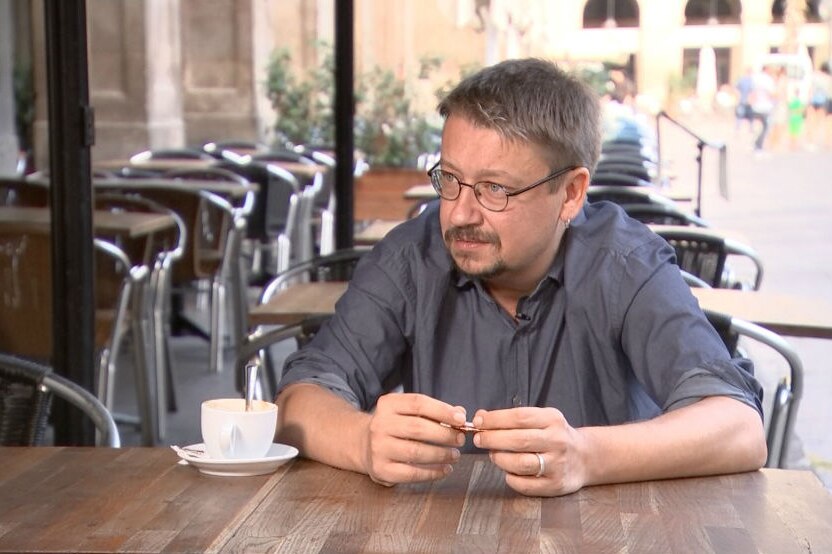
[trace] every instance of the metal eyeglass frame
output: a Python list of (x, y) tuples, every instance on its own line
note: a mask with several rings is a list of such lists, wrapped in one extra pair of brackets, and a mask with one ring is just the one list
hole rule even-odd
[[(434, 189), (440, 198), (452, 201), (457, 199), (461, 193), (462, 186), (466, 186), (472, 189), (476, 198), (478, 203), (484, 208), (493, 212), (500, 212), (506, 209), (510, 197), (518, 195), (528, 191), (540, 185), (580, 167), (581, 166), (568, 166), (558, 170), (535, 182), (518, 190), (509, 192), (501, 184), (482, 181), (472, 184), (463, 182), (452, 173), (442, 170), (439, 166), (442, 161), (438, 161), (427, 173)], [(499, 187), (505, 196), (505, 203), (501, 208), (497, 209), (492, 208), (482, 203), (478, 189), (479, 185), (489, 185)], [(438, 183), (440, 173), (445, 173), (453, 177), (459, 185), (457, 194), (452, 197), (442, 195), (442, 186)]]

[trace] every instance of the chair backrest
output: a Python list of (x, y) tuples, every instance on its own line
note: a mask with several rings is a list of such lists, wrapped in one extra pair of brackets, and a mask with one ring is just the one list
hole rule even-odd
[[(174, 178), (98, 180), (93, 183), (97, 190), (138, 195), (175, 211), (187, 225), (187, 237), (182, 262), (175, 265), (173, 275), (176, 284), (216, 276), (230, 258), (225, 254), (230, 250), (236, 250), (254, 199), (254, 186), (237, 175), (233, 181), (226, 181), (224, 173), (219, 175), (223, 178), (211, 179), (192, 178), (204, 182), (212, 181), (223, 185), (227, 182), (241, 192), (239, 197), (244, 199), (235, 206), (230, 195), (222, 195), (202, 189), (197, 183), (192, 183), (191, 171), (173, 172)], [(195, 175), (205, 175), (203, 170), (194, 170)]]
[(642, 204), (629, 203), (621, 205), (630, 217), (646, 224), (674, 225), (698, 227), (708, 227), (710, 226), (704, 219), (689, 213), (680, 210), (668, 205), (660, 204)]
[(589, 202), (593, 202), (605, 200), (621, 205), (630, 204), (653, 204), (664, 205), (677, 210), (677, 206), (674, 201), (651, 190), (645, 187), (636, 187), (593, 185), (587, 188), (587, 198)]
[(82, 411), (92, 420), (98, 430), (97, 444), (113, 447), (120, 447), (120, 436), (112, 416), (103, 404), (93, 395), (75, 383), (52, 372), (49, 367), (27, 360), (0, 353), (0, 446), (33, 446), (42, 444), (47, 426), (47, 422), (53, 395), (61, 398)]
[(278, 383), (281, 377), (281, 368), (270, 359), (268, 352), (270, 347), (286, 340), (294, 339), (298, 346), (305, 344), (315, 335), (329, 316), (316, 316), (294, 324), (266, 329), (262, 327), (257, 328), (241, 340), (238, 348), (235, 369), (237, 375), (242, 375), (247, 364), (252, 362), (260, 364), (261, 388), (263, 392), (263, 397), (271, 400), (276, 396)]
[(317, 257), (295, 265), (278, 275), (264, 287), (260, 297), (259, 303), (267, 302), (276, 293), (292, 284), (300, 282), (331, 281), (350, 281), (355, 267), (360, 259), (370, 249), (364, 248), (355, 248), (336, 251), (329, 255)]
[[(275, 266), (273, 271), (269, 266), (268, 271), (272, 275), (289, 267), (291, 260), (301, 251), (296, 241), (301, 229), (309, 229), (309, 222), (301, 219), (299, 208), (301, 197), (301, 186), (294, 174), (275, 163), (252, 161), (251, 157), (240, 157), (234, 161), (227, 160), (220, 163), (220, 167), (238, 173), (259, 186), (251, 212), (247, 218), (246, 237), (254, 242), (256, 248), (266, 248), (272, 251), (273, 258), (268, 263)], [(268, 270), (263, 266), (262, 271)]]
[(647, 167), (643, 164), (635, 162), (611, 162), (602, 160), (598, 162), (595, 169), (595, 173), (600, 174), (624, 174), (639, 178), (645, 181), (654, 182), (657, 176), (657, 170)]
[[(709, 229), (690, 227), (671, 226), (653, 229), (675, 249), (679, 267), (703, 280), (714, 288), (742, 288), (746, 287), (758, 290), (762, 280), (763, 272), (762, 261), (752, 248), (729, 238), (720, 235)], [(737, 280), (726, 264), (729, 256), (739, 256), (750, 262), (753, 267), (753, 276), (749, 285)]]
[(214, 159), (211, 155), (203, 151), (196, 149), (183, 148), (179, 149), (156, 149), (146, 150), (130, 157), (130, 162), (135, 164), (145, 162), (152, 160), (199, 160), (210, 161)]
[[(756, 324), (728, 315), (705, 310), (706, 316), (722, 339), (732, 356), (742, 355), (744, 348), (754, 346), (748, 343), (759, 343), (780, 356), (788, 370), (788, 375), (779, 379), (770, 405), (767, 409), (767, 437), (768, 455), (766, 466), (784, 468), (787, 460), (789, 444), (803, 390), (803, 368), (801, 359), (793, 347), (779, 335)], [(760, 369), (759, 356), (755, 364)]]
[(268, 151), (269, 147), (265, 144), (254, 141), (244, 140), (224, 140), (226, 141), (207, 142), (202, 146), (202, 150), (207, 153), (218, 159), (226, 159), (227, 153), (235, 154), (239, 156), (250, 155)]
[(625, 173), (617, 172), (599, 172), (592, 174), (590, 182), (591, 186), (603, 186), (650, 187), (654, 185), (649, 181), (636, 176)]

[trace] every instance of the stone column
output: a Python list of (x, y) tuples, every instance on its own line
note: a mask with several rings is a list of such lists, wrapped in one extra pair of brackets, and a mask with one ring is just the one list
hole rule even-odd
[[(179, 0), (132, 0), (128, 2), (114, 2), (110, 0), (90, 0), (88, 4), (89, 82), (91, 103), (95, 111), (96, 135), (92, 155), (93, 162), (109, 159), (121, 159), (139, 151), (150, 148), (180, 147), (184, 145), (184, 129), (181, 76), (180, 9)], [(45, 93), (41, 92), (36, 99), (35, 146), (37, 168), (45, 167), (48, 156), (48, 117)], [(43, 9), (38, 1), (33, 6), (33, 41), (36, 60), (44, 60)], [(42, 61), (35, 70), (35, 90), (46, 91), (45, 68)]]
[(208, 141), (236, 139), (252, 140), (256, 138), (256, 124), (255, 97), (265, 93), (262, 84), (266, 73), (254, 75), (252, 21), (253, 0), (182, 0), (182, 42), (183, 64), (182, 80), (184, 101), (184, 113), (187, 144), (196, 146)]

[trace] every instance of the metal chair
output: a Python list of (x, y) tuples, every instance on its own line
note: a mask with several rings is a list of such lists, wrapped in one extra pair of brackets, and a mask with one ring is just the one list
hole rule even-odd
[(801, 360), (794, 348), (779, 335), (756, 324), (728, 315), (706, 310), (705, 314), (722, 339), (731, 354), (736, 356), (741, 342), (746, 343), (753, 342), (763, 345), (780, 356), (788, 367), (788, 375), (779, 380), (768, 411), (766, 438), (768, 449), (767, 467), (785, 468), (787, 463), (788, 447), (794, 426), (803, 388), (803, 368)]
[(92, 420), (98, 432), (96, 441), (99, 446), (120, 447), (120, 436), (112, 415), (96, 397), (75, 383), (52, 372), (51, 368), (31, 361), (5, 354), (0, 354), (0, 446), (37, 446), (43, 443), (53, 396), (57, 396), (80, 410)]
[[(349, 281), (359, 260), (370, 249), (364, 248), (356, 248), (336, 251), (329, 255), (317, 257), (295, 265), (280, 274), (264, 287), (257, 304), (267, 303), (275, 294), (297, 283), (324, 281)], [(280, 376), (275, 369), (268, 351), (263, 345), (277, 341), (277, 339), (260, 338), (266, 336), (287, 338), (291, 336), (297, 338), (300, 346), (309, 340), (326, 317), (313, 319), (303, 325), (294, 332), (286, 331), (290, 335), (274, 334), (276, 329), (260, 325), (238, 339), (237, 362), (237, 378), (243, 375), (241, 370), (254, 354), (259, 353), (262, 364), (271, 386), (275, 386)], [(238, 380), (238, 386), (241, 390), (241, 382)]]
[[(676, 250), (677, 264), (684, 270), (700, 278), (715, 288), (744, 288), (759, 289), (763, 275), (763, 264), (756, 252), (749, 246), (727, 237), (722, 236), (709, 229), (690, 227), (671, 226), (653, 229), (656, 233), (667, 241)], [(749, 282), (737, 279), (734, 272), (726, 263), (729, 257), (741, 258), (751, 263), (753, 275)]]
[(679, 210), (672, 206), (663, 204), (645, 204), (627, 203), (620, 205), (630, 217), (646, 224), (672, 225), (698, 227), (710, 227), (710, 225), (703, 219), (695, 215)]
[(251, 157), (241, 157), (235, 161), (227, 160), (221, 163), (220, 167), (236, 173), (259, 185), (259, 190), (256, 194), (251, 212), (247, 218), (245, 251), (251, 259), (248, 265), (253, 278), (262, 284), (263, 279), (268, 279), (289, 267), (293, 261), (298, 261), (302, 240), (311, 240), (303, 238), (302, 234), (311, 232), (310, 223), (305, 219), (301, 220), (300, 205), (302, 194), (301, 185), (296, 176), (286, 169), (275, 163), (252, 161)]
[(259, 327), (247, 335), (240, 343), (235, 366), (236, 375), (244, 375), (245, 367), (250, 363), (257, 363), (261, 369), (259, 381), (256, 386), (259, 393), (258, 398), (273, 400), (277, 392), (277, 386), (281, 377), (281, 372), (275, 367), (268, 350), (279, 343), (293, 338), (298, 346), (304, 344), (314, 336), (329, 316), (318, 316), (290, 325), (269, 328)]
[(205, 143), (202, 147), (203, 151), (218, 159), (228, 159), (227, 156), (242, 156), (268, 152), (270, 147), (260, 142), (245, 140), (226, 140), (224, 141), (214, 141)]
[(592, 202), (606, 200), (623, 206), (626, 204), (641, 204), (662, 205), (667, 206), (673, 209), (678, 209), (676, 203), (672, 200), (655, 192), (648, 187), (632, 187), (612, 185), (607, 186), (601, 185), (592, 185), (587, 188), (587, 201)]
[(657, 177), (657, 169), (647, 167), (643, 164), (638, 162), (611, 162), (602, 160), (596, 165), (595, 174), (625, 174), (653, 183)]
[(590, 179), (590, 186), (619, 186), (652, 187), (654, 183), (636, 176), (621, 172), (598, 172), (593, 174)]
[[(185, 251), (188, 227), (176, 211), (136, 194), (113, 192), (98, 192), (95, 196), (95, 209), (119, 213), (125, 212), (163, 214), (172, 218), (176, 224), (170, 231), (154, 234), (151, 241), (140, 244), (126, 244), (117, 237), (112, 238), (134, 260), (139, 260), (151, 270), (149, 282), (148, 307), (152, 315), (148, 320), (148, 335), (151, 339), (151, 355), (155, 374), (158, 439), (163, 440), (165, 435), (167, 410), (176, 410), (169, 342), (170, 330), (169, 320), (166, 316), (169, 312), (170, 293), (173, 264), (182, 258)], [(100, 398), (109, 409), (113, 409), (114, 374)]]
[[(124, 251), (114, 244), (96, 237), (94, 243), (96, 283), (94, 345), (97, 356), (97, 390), (102, 403), (112, 396), (112, 376), (116, 373), (122, 345), (126, 336), (131, 334), (135, 384), (139, 416), (130, 421), (140, 424), (144, 441), (148, 444), (153, 443), (157, 428), (150, 387), (151, 371), (148, 362), (148, 353), (145, 349), (146, 341), (144, 310), (149, 272), (146, 265), (132, 262)], [(5, 229), (0, 231), (0, 277), (3, 291), (0, 303), (0, 351), (46, 362), (52, 357), (52, 308), (50, 235), (48, 231)]]
[[(94, 183), (97, 191), (113, 191), (140, 195), (177, 212), (189, 229), (181, 262), (173, 265), (172, 284), (176, 287), (207, 280), (211, 283), (210, 328), (208, 332), (184, 316), (177, 295), (173, 296), (172, 310), (175, 324), (182, 324), (209, 341), (210, 360), (209, 369), (216, 372), (222, 369), (222, 344), (225, 326), (226, 284), (232, 291), (231, 314), (235, 331), (230, 336), (236, 337), (244, 326), (246, 300), (240, 261), (240, 242), (245, 230), (247, 216), (250, 212), (256, 187), (247, 181), (234, 181), (202, 179), (194, 181), (190, 179), (191, 172), (171, 173), (175, 178), (101, 180)], [(204, 191), (201, 186), (214, 187), (215, 192)], [(195, 170), (194, 174), (207, 176), (204, 170)]]
[(197, 160), (210, 161), (215, 158), (207, 153), (200, 150), (185, 148), (179, 149), (153, 149), (143, 151), (131, 156), (129, 160), (131, 164), (139, 164), (153, 160)]

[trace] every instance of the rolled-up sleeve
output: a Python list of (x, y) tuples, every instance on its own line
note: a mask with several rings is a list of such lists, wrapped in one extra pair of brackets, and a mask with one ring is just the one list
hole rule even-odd
[(622, 279), (621, 282), (641, 283), (637, 290), (619, 292), (619, 298), (631, 300), (622, 304), (621, 330), (622, 344), (637, 379), (654, 399), (663, 411), (677, 409), (709, 396), (724, 396), (736, 399), (756, 409), (762, 418), (762, 388), (754, 376), (753, 364), (749, 359), (731, 357), (724, 343), (706, 317), (674, 264), (672, 254), (663, 249), (653, 249), (656, 257), (636, 256), (639, 262), (627, 264), (625, 272), (644, 272), (643, 278)]
[(371, 409), (377, 399), (384, 391), (392, 373), (401, 365), (407, 346), (402, 329), (402, 319), (405, 312), (407, 279), (396, 273), (396, 257), (378, 247), (359, 260), (349, 287), (336, 305), (335, 313), (304, 348), (289, 356), (284, 365), (284, 373), (278, 387), (278, 393), (291, 384), (301, 382), (317, 384), (337, 394), (358, 408), (365, 410)]

